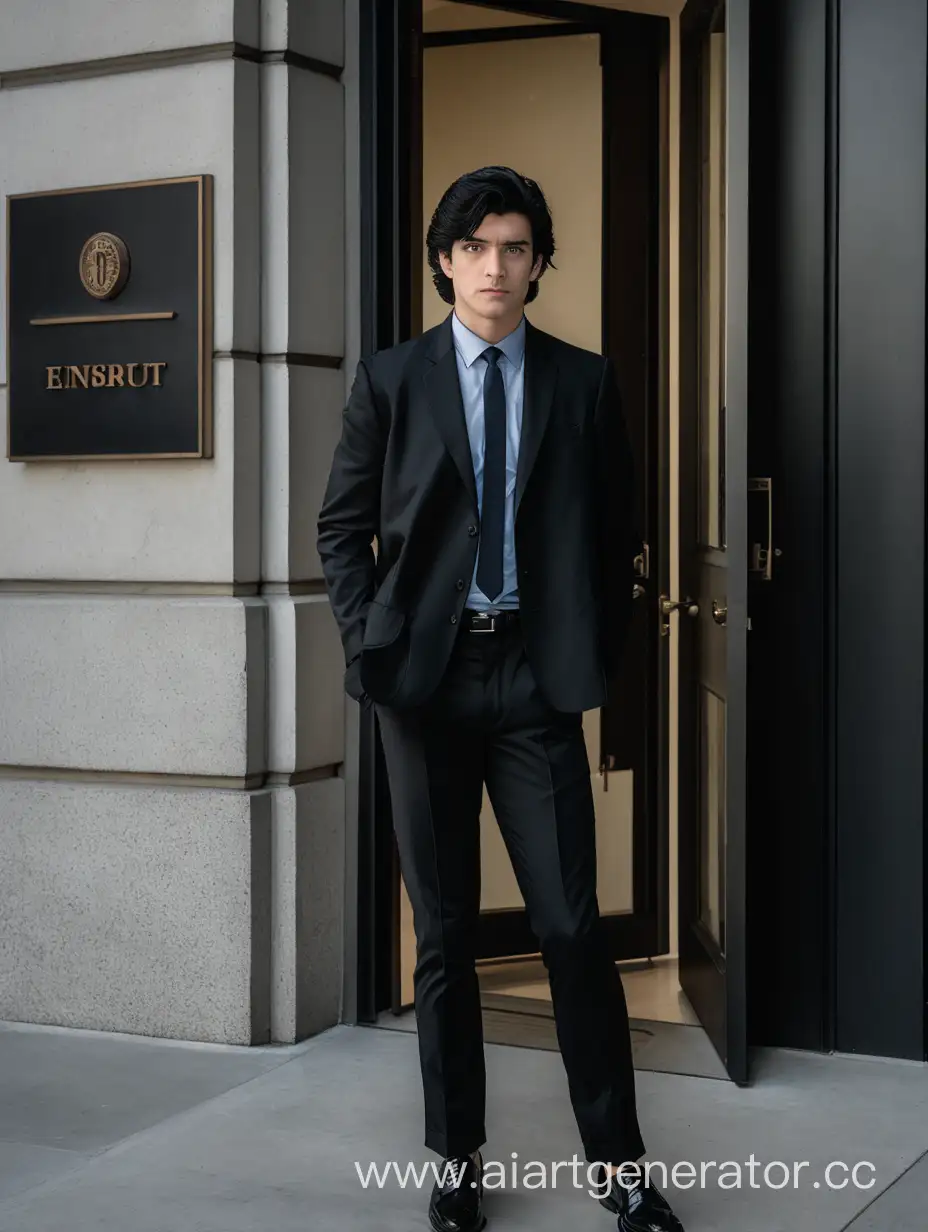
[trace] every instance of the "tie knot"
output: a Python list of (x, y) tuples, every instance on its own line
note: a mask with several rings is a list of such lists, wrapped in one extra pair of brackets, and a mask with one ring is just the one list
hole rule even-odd
[(483, 357), (486, 359), (488, 366), (495, 366), (502, 355), (501, 350), (495, 346), (489, 346), (483, 353)]

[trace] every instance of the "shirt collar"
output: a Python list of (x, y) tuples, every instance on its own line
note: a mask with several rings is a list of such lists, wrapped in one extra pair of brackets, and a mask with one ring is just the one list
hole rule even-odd
[[(481, 338), (462, 323), (456, 313), (452, 313), (452, 329), (455, 347), (468, 369), (476, 361), (491, 344)], [(525, 346), (525, 320), (524, 315), (515, 330), (495, 344), (515, 368), (519, 368), (523, 361)]]

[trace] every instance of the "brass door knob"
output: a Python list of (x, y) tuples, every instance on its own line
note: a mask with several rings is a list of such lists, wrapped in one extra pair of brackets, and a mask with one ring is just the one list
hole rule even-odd
[(685, 613), (692, 618), (699, 616), (699, 607), (697, 603), (691, 599), (687, 598), (681, 601), (675, 601), (666, 596), (661, 596), (660, 606), (663, 617), (669, 617), (673, 612), (678, 610)]
[(712, 618), (715, 623), (720, 626), (725, 626), (727, 623), (727, 606), (721, 606), (716, 600), (712, 600)]

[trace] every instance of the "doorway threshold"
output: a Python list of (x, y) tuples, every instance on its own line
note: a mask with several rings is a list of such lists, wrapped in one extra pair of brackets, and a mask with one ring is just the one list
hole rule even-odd
[[(728, 1082), (728, 1076), (705, 1031), (699, 1026), (631, 1018), (630, 1023), (635, 1070), (669, 1073)], [(551, 1051), (559, 1051), (551, 1004), (542, 1000), (486, 992), (482, 995), (484, 1043)], [(414, 1011), (410, 1009), (398, 1015), (388, 1010), (378, 1015), (376, 1028), (416, 1033), (416, 1019)]]

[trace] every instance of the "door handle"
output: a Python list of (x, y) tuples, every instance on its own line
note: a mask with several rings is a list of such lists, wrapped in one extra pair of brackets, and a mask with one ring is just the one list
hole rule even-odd
[(633, 600), (636, 600), (646, 596), (646, 589), (640, 583), (636, 583), (633, 585), (632, 596)]
[(715, 623), (720, 626), (726, 626), (727, 622), (727, 606), (720, 605), (716, 600), (712, 600), (712, 618)]
[(661, 595), (659, 604), (661, 617), (661, 636), (668, 637), (670, 629), (669, 618), (674, 611), (684, 612), (691, 618), (696, 618), (699, 614), (699, 604), (690, 598), (682, 600), (674, 600), (666, 595)]
[(699, 613), (699, 605), (691, 599), (687, 598), (681, 601), (672, 600), (668, 596), (662, 595), (660, 604), (662, 615), (666, 617), (670, 615), (677, 610), (685, 611), (688, 616), (695, 618)]

